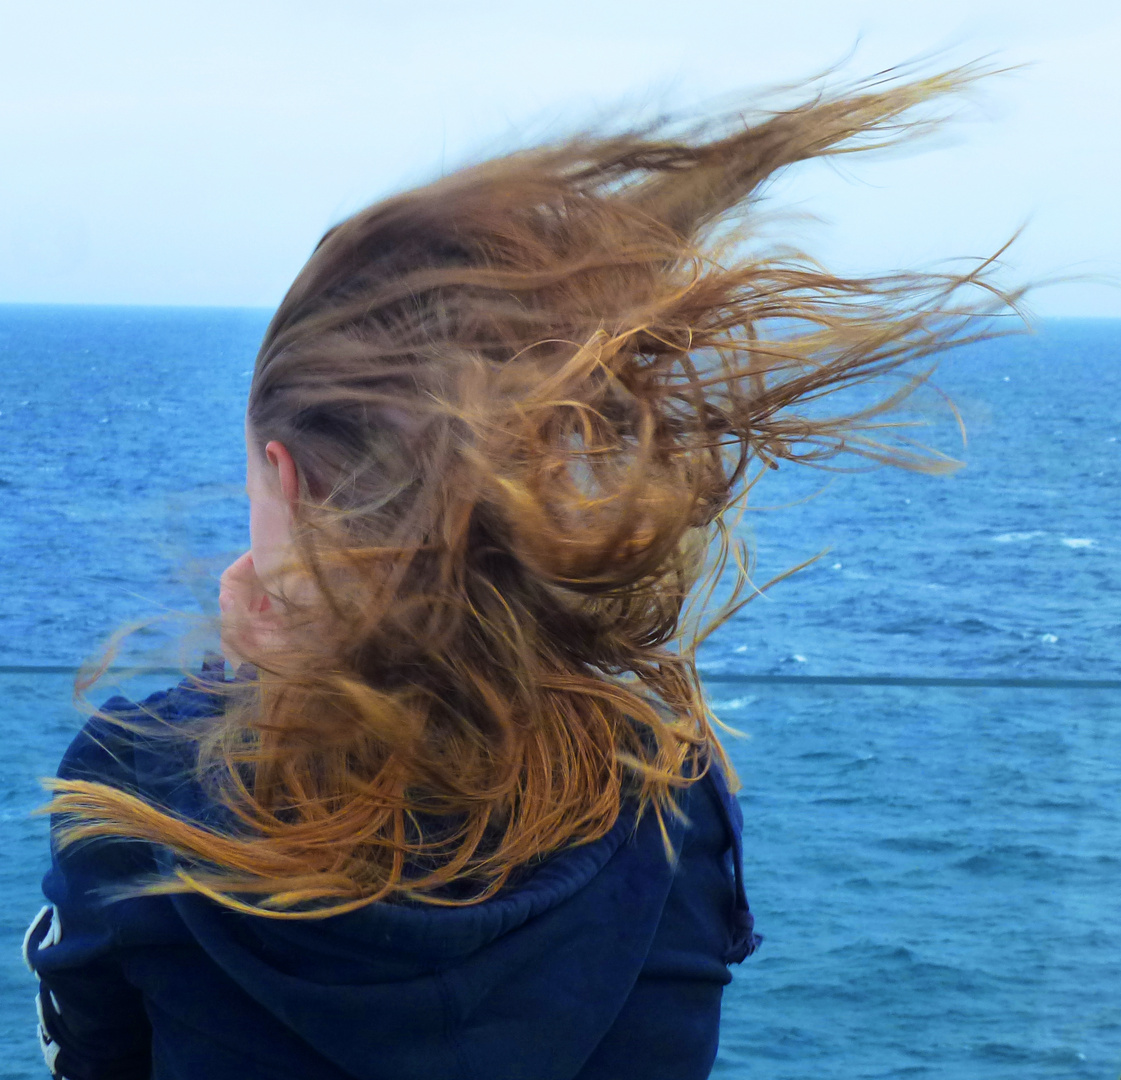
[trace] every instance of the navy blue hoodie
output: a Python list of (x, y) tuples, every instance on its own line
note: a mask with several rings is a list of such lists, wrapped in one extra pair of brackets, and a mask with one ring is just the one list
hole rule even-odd
[[(28, 930), (24, 956), (39, 979), (40, 1041), (53, 1076), (70, 1080), (606, 1080), (689, 1080), (708, 1076), (716, 1053), (722, 988), (731, 978), (727, 965), (750, 955), (758, 942), (742, 888), (740, 811), (717, 768), (681, 795), (688, 825), (666, 816), (678, 860), (671, 866), (653, 813), (637, 823), (629, 806), (606, 837), (555, 854), (489, 900), (459, 909), (389, 901), (325, 919), (285, 921), (231, 912), (199, 895), (148, 896), (105, 903), (104, 889), (170, 865), (167, 854), (137, 841), (94, 841), (53, 852), (43, 888), (49, 902)], [(144, 794), (196, 820), (206, 819), (201, 793), (163, 739), (157, 741), (93, 719), (71, 744), (58, 771), (61, 777), (95, 779)], [(218, 697), (186, 681), (143, 702), (165, 720), (213, 715)], [(128, 715), (137, 707), (117, 696), (103, 710)]]

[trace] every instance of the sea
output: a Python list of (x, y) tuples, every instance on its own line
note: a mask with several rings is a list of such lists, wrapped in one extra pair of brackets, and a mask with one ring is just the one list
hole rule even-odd
[[(1031, 330), (951, 350), (907, 410), (905, 434), (963, 462), (950, 476), (893, 470), (829, 471), (784, 464), (760, 480), (735, 531), (750, 552), (754, 598), (713, 632), (698, 651), (709, 697), (742, 784), (747, 893), (764, 942), (726, 988), (716, 1077), (761, 1080), (1116, 1080), (1121, 1069), (1121, 320), (1039, 320)], [(39, 777), (50, 774), (83, 720), (73, 700), (73, 673), (123, 624), (144, 623), (122, 646), (117, 663), (137, 670), (106, 677), (89, 692), (93, 705), (120, 691), (138, 698), (177, 679), (138, 671), (200, 657), (217, 610), (218, 573), (248, 545), (242, 421), (254, 354), (270, 313), (261, 310), (0, 306), (0, 680), (3, 783), (0, 798), (0, 1079), (46, 1077), (35, 1036), (34, 981), (18, 958), (23, 929), (42, 904), (38, 885), (49, 856)]]

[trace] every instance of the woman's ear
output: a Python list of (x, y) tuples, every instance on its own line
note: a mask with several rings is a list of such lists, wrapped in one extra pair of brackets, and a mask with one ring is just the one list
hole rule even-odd
[(265, 457), (269, 465), (276, 470), (280, 489), (291, 511), (295, 516), (295, 507), (299, 499), (299, 483), (297, 470), (293, 459), (285, 446), (277, 440), (273, 440), (265, 445)]

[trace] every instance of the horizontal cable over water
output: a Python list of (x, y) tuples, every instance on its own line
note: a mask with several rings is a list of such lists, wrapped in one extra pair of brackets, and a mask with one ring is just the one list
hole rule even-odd
[(1022, 689), (1121, 689), (1121, 679), (1109, 679), (1004, 677), (877, 676), (863, 676), (765, 675), (729, 673), (702, 673), (702, 680), (708, 683), (778, 684), (929, 687), (988, 687)]
[[(702, 680), (707, 683), (778, 685), (894, 686), (913, 687), (1040, 689), (1098, 689), (1121, 690), (1121, 679), (1002, 677), (885, 676), (789, 675), (716, 672), (708, 673), (701, 671)], [(75, 675), (80, 668), (72, 665), (0, 665), (0, 675), (45, 675), (52, 674)], [(175, 667), (148, 667), (142, 668), (110, 667), (105, 674), (137, 676), (161, 675), (184, 676), (183, 670)]]

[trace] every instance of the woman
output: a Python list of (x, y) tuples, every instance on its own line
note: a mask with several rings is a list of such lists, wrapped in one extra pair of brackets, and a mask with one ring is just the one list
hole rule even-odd
[[(947, 466), (938, 456), (871, 437), (919, 378), (872, 407), (831, 416), (809, 403), (970, 338), (975, 316), (957, 290), (978, 285), (993, 312), (1010, 300), (974, 274), (837, 279), (801, 256), (766, 253), (753, 246), (751, 200), (766, 179), (793, 162), (888, 142), (918, 127), (908, 110), (975, 77), (960, 71), (919, 81), (876, 81), (747, 123), (717, 116), (678, 136), (664, 126), (567, 140), (478, 165), (365, 209), (326, 234), (271, 321), (256, 363), (245, 417), (251, 548), (222, 575), (222, 644), (237, 677), (226, 680), (220, 660), (138, 705), (111, 698), (72, 744), (53, 783), (52, 867), (43, 884), (49, 903), (27, 933), (26, 958), (38, 977), (42, 1047), (55, 1077), (569, 1080), (707, 1077), (716, 1055), (722, 987), (757, 943), (741, 882), (741, 818), (693, 663), (698, 640), (743, 603), (743, 551), (729, 542), (724, 516), (746, 496), (751, 465), (822, 461), (844, 451), (929, 472)], [(734, 553), (741, 573), (724, 613), (703, 629), (686, 607), (706, 569), (717, 572)]]

